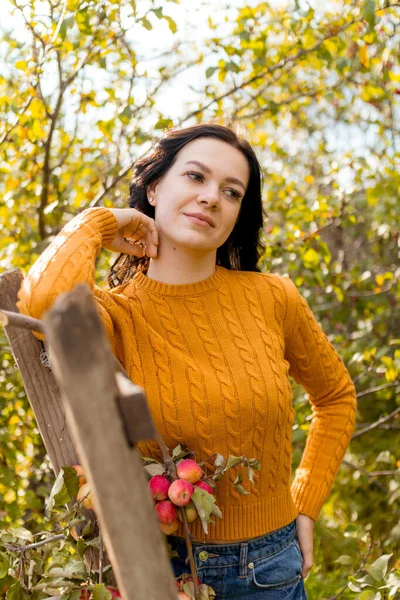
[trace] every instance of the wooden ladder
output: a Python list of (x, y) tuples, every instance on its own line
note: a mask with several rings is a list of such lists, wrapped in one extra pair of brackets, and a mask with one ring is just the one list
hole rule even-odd
[[(46, 349), (50, 349), (50, 370), (41, 342), (31, 333), (32, 325), (24, 329), (10, 318), (5, 330), (46, 450), (56, 476), (63, 466), (81, 464), (93, 491), (96, 514), (116, 581), (124, 600), (144, 598), (151, 600), (177, 600), (177, 591), (165, 542), (154, 511), (141, 458), (134, 444), (139, 440), (156, 438), (157, 434), (148, 408), (144, 390), (130, 381), (112, 354), (90, 288), (80, 284), (74, 291), (61, 295), (39, 323), (46, 338)], [(23, 280), (21, 272), (16, 269), (0, 275), (0, 310), (18, 313), (16, 305), (18, 291)], [(94, 514), (88, 511), (84, 515), (93, 520)]]

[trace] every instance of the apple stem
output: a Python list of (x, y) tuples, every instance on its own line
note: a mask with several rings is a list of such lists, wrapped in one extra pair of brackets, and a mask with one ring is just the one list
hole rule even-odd
[[(186, 545), (190, 566), (191, 573), (193, 581), (195, 599), (198, 600), (199, 596), (199, 591), (197, 573), (193, 553), (192, 544), (190, 538), (191, 536), (185, 509), (184, 507), (180, 507), (184, 531)], [(158, 445), (162, 453), (164, 466), (166, 467), (170, 480), (175, 482), (178, 478), (175, 464), (171, 456), (168, 448), (159, 432), (157, 430), (155, 438)]]
[(171, 456), (170, 455), (169, 450), (163, 439), (157, 430), (155, 438), (160, 449), (162, 453), (164, 465), (167, 469), (168, 474), (171, 481), (178, 479), (175, 464)]
[(204, 465), (207, 461), (211, 459), (218, 454), (217, 453), (216, 451), (215, 453), (214, 453), (210, 456), (202, 461), (203, 462), (198, 463), (200, 467), (201, 466)]
[(194, 593), (196, 600), (199, 598), (199, 593), (197, 572), (193, 553), (192, 544), (190, 540), (190, 530), (188, 524), (186, 512), (185, 508), (181, 506), (180, 510), (182, 518), (185, 537), (186, 546), (189, 560), (190, 568), (193, 581), (194, 589)]

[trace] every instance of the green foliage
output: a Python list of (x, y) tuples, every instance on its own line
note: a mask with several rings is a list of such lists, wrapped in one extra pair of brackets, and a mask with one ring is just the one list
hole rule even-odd
[[(315, 529), (315, 563), (306, 582), (309, 599), (330, 599), (348, 584), (340, 598), (398, 598), (400, 530), (398, 520), (400, 496), (399, 407), (400, 332), (399, 233), (400, 145), (398, 124), (400, 89), (398, 3), (370, 0), (318, 3), (298, 1), (281, 7), (264, 2), (245, 4), (228, 13), (210, 3), (207, 31), (203, 39), (185, 34), (171, 2), (108, 0), (100, 3), (75, 0), (59, 3), (8, 0), (8, 4), (27, 25), (24, 39), (18, 38), (14, 30), (2, 32), (0, 86), (0, 271), (18, 266), (25, 272), (69, 218), (91, 205), (125, 206), (130, 166), (168, 127), (228, 116), (244, 128), (264, 167), (265, 203), (270, 215), (263, 232), (267, 247), (261, 262), (264, 270), (289, 274), (307, 299), (325, 331), (350, 370), (358, 392), (357, 431)], [(1, 333), (0, 356), (0, 526), (25, 528), (37, 539), (48, 535), (53, 525), (45, 519), (45, 501), (50, 493), (53, 474), (5, 337)], [(303, 390), (295, 387), (294, 469), (299, 463), (311, 421), (310, 407)], [(198, 95), (181, 98), (178, 116), (163, 100), (162, 94), (188, 69), (196, 69)], [(172, 43), (153, 69), (134, 38), (139, 31), (149, 36), (167, 32)], [(9, 598), (24, 598), (25, 591), (8, 574), (9, 566), (0, 554), (0, 596), (6, 590)], [(57, 568), (74, 562), (70, 541), (53, 542), (40, 560), (61, 556)], [(104, 251), (97, 260), (98, 282), (104, 281), (112, 258)]]

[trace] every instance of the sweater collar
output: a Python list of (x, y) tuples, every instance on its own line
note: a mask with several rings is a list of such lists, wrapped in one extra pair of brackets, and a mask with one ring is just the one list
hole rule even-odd
[(134, 275), (131, 282), (137, 289), (141, 289), (148, 292), (164, 296), (185, 297), (194, 296), (208, 292), (218, 288), (226, 280), (228, 269), (216, 264), (216, 270), (211, 276), (203, 280), (188, 284), (170, 284), (151, 279), (144, 273), (140, 271)]

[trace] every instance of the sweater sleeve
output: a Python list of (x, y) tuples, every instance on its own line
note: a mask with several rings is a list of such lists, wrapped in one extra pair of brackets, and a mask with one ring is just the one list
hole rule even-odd
[[(113, 336), (113, 326), (107, 305), (109, 301), (106, 293), (95, 285), (95, 259), (101, 248), (113, 239), (117, 231), (117, 221), (112, 212), (105, 208), (92, 208), (84, 211), (72, 219), (59, 233), (31, 267), (19, 290), (17, 306), (20, 313), (39, 319), (52, 305), (60, 293), (73, 290), (78, 283), (87, 283), (93, 290), (97, 306), (108, 336), (111, 343)], [(43, 334), (34, 333), (40, 339), (44, 339)]]
[(307, 390), (312, 408), (312, 420), (304, 451), (291, 488), (293, 499), (300, 513), (306, 514), (316, 521), (322, 507), (330, 492), (354, 430), (357, 406), (355, 388), (350, 376), (342, 360), (333, 347), (317, 322), (309, 306), (290, 279), (282, 276), (281, 280), (287, 293), (287, 308), (285, 324), (285, 357), (290, 366), (289, 374)]

